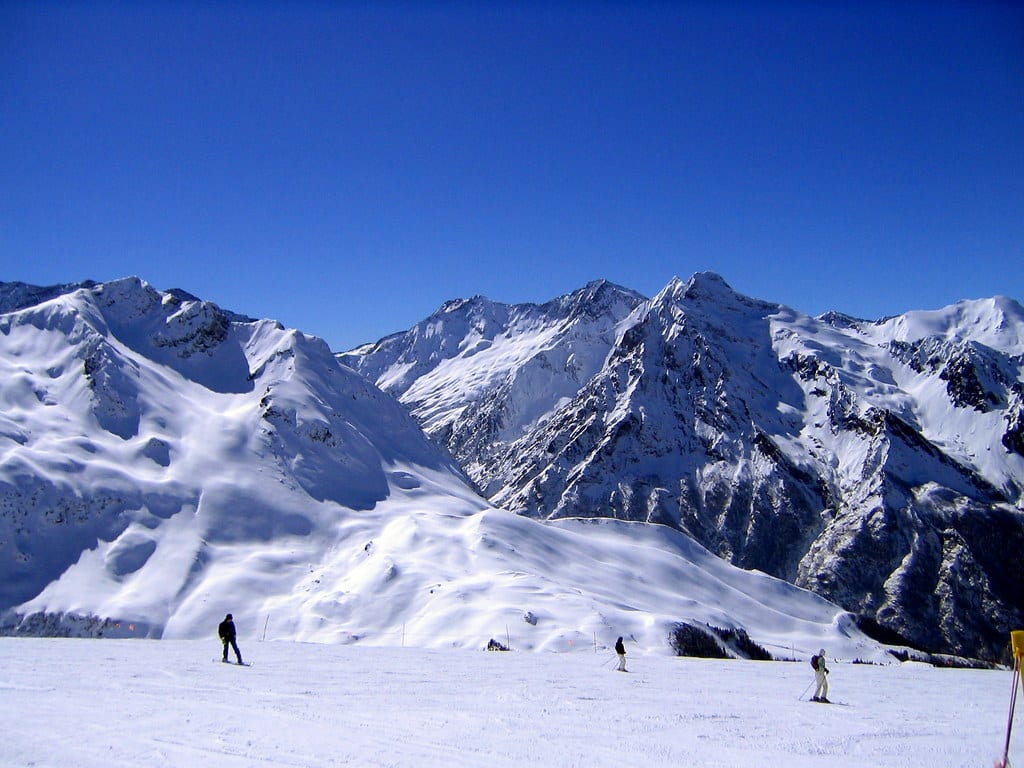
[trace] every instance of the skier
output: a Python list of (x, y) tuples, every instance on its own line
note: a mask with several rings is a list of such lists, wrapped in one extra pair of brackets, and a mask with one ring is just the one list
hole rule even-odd
[(829, 671), (826, 665), (824, 649), (820, 649), (817, 655), (812, 657), (811, 664), (815, 671), (815, 679), (816, 685), (814, 695), (810, 701), (822, 703), (831, 703), (827, 697), (828, 691), (828, 678)]
[(218, 625), (218, 633), (223, 645), (223, 653), (222, 662), (228, 663), (228, 650), (230, 645), (234, 652), (239, 665), (243, 664), (241, 655), (236, 642), (236, 629), (233, 620), (232, 613), (227, 613), (225, 619)]
[(619, 636), (615, 645), (615, 650), (618, 655), (619, 661), (617, 671), (626, 672), (626, 652), (623, 643), (623, 638)]

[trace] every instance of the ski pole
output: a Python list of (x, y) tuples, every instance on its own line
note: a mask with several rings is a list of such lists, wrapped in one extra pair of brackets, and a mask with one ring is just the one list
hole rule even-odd
[(603, 668), (607, 666), (610, 662), (615, 660), (616, 656), (613, 656), (609, 658), (603, 663), (602, 662), (601, 668)]
[(804, 697), (807, 692), (814, 683), (816, 681), (812, 680), (803, 691), (798, 698), (798, 700), (803, 700)]

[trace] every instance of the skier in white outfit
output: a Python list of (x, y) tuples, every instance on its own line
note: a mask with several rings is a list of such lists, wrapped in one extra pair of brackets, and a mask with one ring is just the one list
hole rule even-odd
[(823, 703), (830, 703), (827, 697), (828, 693), (828, 677), (829, 671), (826, 665), (824, 649), (820, 649), (816, 657), (818, 663), (814, 664), (816, 688), (811, 701)]

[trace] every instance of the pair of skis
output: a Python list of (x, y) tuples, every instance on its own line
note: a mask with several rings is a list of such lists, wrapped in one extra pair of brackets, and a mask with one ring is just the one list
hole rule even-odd
[(849, 703), (832, 701), (827, 699), (820, 699), (813, 697), (809, 699), (804, 699), (804, 697), (812, 685), (814, 685), (815, 681), (811, 681), (797, 699), (801, 701), (807, 701), (811, 703), (832, 704), (843, 706), (850, 706)]

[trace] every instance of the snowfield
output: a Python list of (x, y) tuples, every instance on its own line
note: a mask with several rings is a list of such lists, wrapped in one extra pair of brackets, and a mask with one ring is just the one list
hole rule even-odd
[[(882, 666), (832, 662), (831, 707), (798, 700), (814, 676), (807, 662), (712, 661), (635, 653), (627, 642), (629, 674), (615, 672), (612, 652), (599, 646), (563, 653), (491, 653), (480, 651), (258, 641), (243, 631), (238, 643), (251, 668), (221, 664), (218, 640), (118, 640), (0, 638), (0, 766), (123, 766), (457, 766), (744, 766), (871, 766), (989, 766), (1002, 754), (1011, 681), (1009, 671), (942, 670), (915, 663)], [(1020, 727), (1011, 745), (1010, 758), (1024, 754)]]

